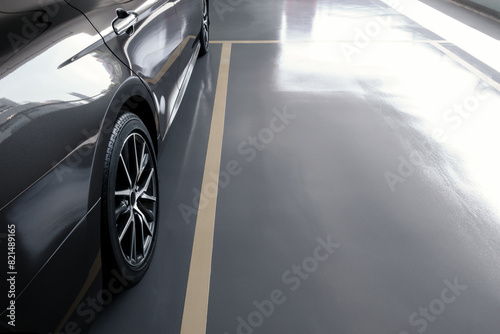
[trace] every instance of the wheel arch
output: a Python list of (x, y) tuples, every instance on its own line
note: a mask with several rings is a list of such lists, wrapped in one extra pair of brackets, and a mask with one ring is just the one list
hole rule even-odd
[(130, 98), (124, 103), (120, 112), (118, 113), (116, 118), (123, 112), (130, 112), (134, 114), (139, 117), (146, 127), (153, 142), (154, 148), (156, 155), (158, 155), (159, 143), (159, 127), (158, 118), (156, 113), (152, 110), (150, 103), (141, 96), (135, 95)]
[(159, 120), (158, 109), (153, 99), (151, 94), (146, 87), (138, 77), (130, 77), (121, 84), (114, 94), (109, 104), (101, 122), (94, 155), (89, 193), (89, 203), (94, 203), (100, 199), (103, 176), (104, 162), (108, 145), (113, 129), (115, 123), (120, 114), (127, 111), (133, 113), (138, 116), (145, 125), (153, 142), (155, 152), (158, 156), (159, 146)]

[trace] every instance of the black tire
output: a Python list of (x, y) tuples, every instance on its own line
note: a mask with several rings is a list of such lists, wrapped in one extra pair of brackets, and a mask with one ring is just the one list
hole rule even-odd
[(156, 165), (156, 158), (151, 139), (147, 130), (142, 121), (135, 115), (131, 113), (124, 113), (118, 117), (116, 122), (108, 145), (104, 168), (102, 198), (102, 234), (101, 238), (103, 257), (103, 268), (105, 283), (112, 277), (120, 276), (119, 282), (127, 282), (124, 287), (129, 288), (135, 285), (142, 279), (149, 267), (152, 259), (158, 233), (158, 177)]
[(201, 47), (199, 53), (199, 57), (203, 56), (208, 53), (210, 45), (209, 42), (210, 42), (209, 35), (210, 37), (209, 30), (210, 22), (209, 15), (209, 11), (208, 0), (202, 0), (202, 25), (200, 33), (200, 41)]

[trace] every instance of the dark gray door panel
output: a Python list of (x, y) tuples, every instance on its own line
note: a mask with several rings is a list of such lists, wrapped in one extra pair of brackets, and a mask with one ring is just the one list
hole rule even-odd
[[(164, 134), (178, 91), (176, 81), (178, 80), (180, 32), (176, 9), (176, 2), (161, 0), (136, 0), (124, 2), (107, 0), (97, 1), (77, 0), (68, 1), (82, 11), (88, 18), (100, 33), (108, 46), (118, 58), (128, 66), (151, 90), (158, 109), (160, 124), (160, 132)], [(123, 9), (122, 13), (117, 13), (118, 8)]]

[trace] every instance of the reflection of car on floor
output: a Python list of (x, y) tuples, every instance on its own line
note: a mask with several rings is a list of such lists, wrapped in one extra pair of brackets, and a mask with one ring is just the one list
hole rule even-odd
[(0, 331), (77, 333), (91, 322), (103, 304), (109, 303), (114, 294), (139, 282), (149, 267), (158, 231), (158, 203), (160, 194), (156, 158), (180, 104), (197, 57), (208, 52), (208, 0), (73, 0), (57, 1), (20, 0), (0, 3), (0, 246), (2, 257), (0, 312)]

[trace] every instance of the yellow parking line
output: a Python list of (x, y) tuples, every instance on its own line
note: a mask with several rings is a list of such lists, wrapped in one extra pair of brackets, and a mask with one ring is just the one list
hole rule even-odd
[(214, 230), (218, 187), (208, 190), (208, 186), (213, 184), (209, 174), (218, 175), (220, 170), (220, 165), (228, 83), (231, 49), (231, 42), (222, 44), (222, 52), (211, 124), (202, 183), (202, 192), (208, 200), (205, 206), (199, 208), (196, 223), (188, 281), (181, 327), (181, 334), (205, 334), (206, 330), (209, 294)]

